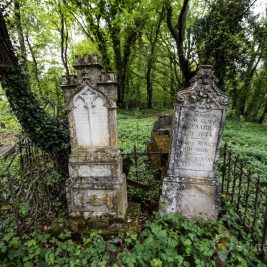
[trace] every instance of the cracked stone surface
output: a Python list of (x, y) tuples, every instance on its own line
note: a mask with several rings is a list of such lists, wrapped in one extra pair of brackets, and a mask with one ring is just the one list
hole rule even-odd
[(220, 91), (215, 85), (216, 79), (210, 66), (201, 66), (196, 75), (192, 78), (190, 86), (184, 90), (177, 93), (175, 104), (175, 112), (172, 133), (172, 141), (167, 174), (163, 181), (163, 185), (162, 194), (160, 200), (161, 213), (180, 213), (189, 218), (200, 218), (204, 217), (213, 218), (217, 218), (219, 207), (220, 188), (216, 176), (217, 162), (219, 155), (219, 148), (222, 135), (226, 109), (229, 102), (229, 97)]
[(62, 86), (67, 107), (69, 126), (71, 141), (71, 153), (69, 161), (69, 178), (66, 182), (68, 209), (70, 217), (82, 217), (86, 219), (90, 217), (110, 215), (116, 218), (124, 218), (127, 208), (126, 178), (122, 170), (122, 158), (118, 146), (117, 119), (116, 103), (117, 97), (117, 86), (115, 73), (109, 72), (105, 72), (97, 55), (85, 55), (82, 57), (76, 57), (76, 63), (77, 75), (67, 77), (63, 77)]

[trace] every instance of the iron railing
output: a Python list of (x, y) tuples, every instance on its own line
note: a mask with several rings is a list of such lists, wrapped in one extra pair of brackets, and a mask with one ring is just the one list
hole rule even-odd
[(219, 173), (221, 176), (221, 188), (222, 198), (229, 200), (229, 203), (232, 205), (244, 224), (251, 234), (255, 242), (264, 254), (264, 251), (266, 254), (267, 222), (267, 179), (259, 175), (252, 172), (248, 165), (230, 150), (227, 144), (225, 144), (222, 150), (222, 163), (219, 169)]
[[(219, 165), (218, 174), (221, 178), (221, 191), (223, 200), (227, 199), (234, 208), (245, 226), (251, 234), (256, 244), (260, 244), (261, 251), (266, 254), (267, 222), (267, 179), (257, 174), (253, 173), (247, 164), (232, 152), (226, 143), (221, 151), (221, 164)], [(23, 196), (34, 201), (36, 209), (41, 205), (37, 192), (38, 185), (46, 173), (47, 169), (51, 169), (51, 165), (55, 164), (54, 160), (49, 154), (45, 153), (25, 138), (21, 138), (17, 145), (16, 154), (11, 156), (4, 172), (0, 176), (8, 180), (5, 187), (1, 187), (1, 191), (6, 190), (5, 195), (9, 195), (9, 199), (15, 198), (15, 195), (22, 194), (21, 184), (23, 180), (24, 186), (26, 178), (29, 184), (25, 187), (31, 191)], [(151, 176), (157, 174), (159, 179), (164, 172), (166, 167), (166, 161), (168, 154), (159, 150), (154, 152), (144, 151), (139, 152), (135, 144), (131, 153), (125, 154), (122, 153), (124, 160), (128, 157), (129, 165), (127, 171), (124, 166), (124, 170), (129, 175), (130, 181), (133, 180), (132, 185), (147, 190), (150, 186), (149, 182), (141, 178), (149, 174), (149, 180), (152, 180)], [(19, 157), (19, 179), (10, 176), (10, 168)], [(48, 187), (43, 189), (48, 193), (52, 190), (56, 190), (53, 186), (45, 185)], [(152, 167), (151, 159), (159, 168)], [(160, 174), (156, 173), (160, 169)]]

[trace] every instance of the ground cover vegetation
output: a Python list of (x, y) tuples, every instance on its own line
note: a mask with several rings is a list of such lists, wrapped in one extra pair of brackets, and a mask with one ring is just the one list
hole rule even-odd
[[(1, 227), (0, 251), (1, 266), (13, 266), (17, 265), (30, 266), (37, 264), (41, 266), (89, 266), (213, 266), (222, 262), (228, 266), (236, 265), (241, 266), (264, 266), (264, 259), (261, 260), (251, 235), (247, 231), (242, 222), (229, 203), (224, 203), (219, 220), (215, 222), (206, 221), (196, 222), (186, 219), (178, 215), (161, 217), (158, 213), (151, 213), (156, 207), (150, 204), (158, 199), (160, 191), (161, 181), (155, 180), (148, 161), (145, 156), (138, 165), (138, 181), (151, 185), (149, 189), (145, 191), (128, 186), (129, 200), (139, 201), (142, 205), (142, 213), (146, 221), (142, 227), (137, 230), (110, 236), (103, 235), (101, 231), (84, 233), (77, 238), (70, 230), (64, 229), (67, 219), (65, 204), (53, 195), (47, 195), (43, 198), (45, 211), (51, 210), (45, 220), (41, 212), (39, 219), (33, 222), (31, 202), (26, 199), (18, 199), (18, 213), (20, 224), (24, 229), (21, 234), (16, 231), (11, 207), (7, 207), (1, 204), (1, 218), (3, 223)], [(119, 126), (120, 148), (126, 153), (131, 154), (135, 144), (139, 152), (145, 151), (150, 138), (153, 123), (158, 114), (163, 112), (136, 109), (129, 111), (119, 111)], [(233, 127), (234, 121), (229, 121), (226, 126), (224, 135), (228, 142), (242, 143), (243, 133), (242, 129)], [(34, 190), (41, 190), (35, 194), (45, 194), (45, 185), (54, 181), (54, 186), (60, 182), (59, 176), (50, 172), (43, 181), (39, 180), (39, 187)], [(136, 180), (136, 169), (133, 165), (128, 177)], [(257, 132), (258, 124), (249, 123), (251, 129)], [(53, 230), (54, 223), (62, 225), (62, 229)], [(29, 189), (26, 178), (23, 184), (23, 189)], [(15, 164), (11, 173), (15, 175), (18, 171)], [(263, 138), (261, 144), (255, 143), (253, 147), (265, 145)], [(238, 151), (239, 155), (247, 155), (246, 151)], [(255, 138), (260, 139), (260, 131)], [(168, 114), (172, 110), (167, 110), (163, 113)], [(64, 188), (61, 186), (62, 193), (64, 196)], [(8, 183), (4, 179), (2, 183)]]
[[(120, 147), (124, 156), (131, 156), (135, 150), (145, 153), (155, 118), (162, 112), (171, 113), (175, 93), (183, 89), (197, 69), (202, 64), (213, 64), (218, 81), (218, 87), (230, 95), (231, 99), (223, 140), (228, 144), (234, 154), (242, 158), (253, 173), (266, 177), (266, 110), (267, 106), (266, 89), (266, 21), (252, 11), (256, 1), (248, 0), (228, 1), (224, 0), (202, 1), (139, 1), (95, 0), (91, 1), (75, 0), (67, 1), (61, 0), (53, 1), (3, 0), (0, 9), (0, 72), (1, 88), (0, 95), (4, 95), (5, 100), (0, 102), (1, 113), (0, 118), (0, 145), (18, 141), (17, 135), (22, 133), (34, 143), (38, 152), (32, 154), (35, 161), (29, 160), (22, 170), (20, 157), (0, 159), (0, 209), (0, 266), (178, 266), (266, 266), (266, 259), (262, 258), (250, 235), (228, 201), (225, 201), (218, 222), (196, 222), (185, 219), (178, 215), (161, 217), (154, 212), (160, 191), (161, 181), (156, 179), (146, 156), (140, 157), (136, 163), (133, 157), (128, 178), (150, 185), (147, 191), (128, 186), (129, 200), (141, 202), (142, 210), (140, 229), (108, 237), (99, 232), (84, 233), (77, 237), (65, 227), (67, 218), (64, 185), (69, 147), (68, 133), (63, 96), (60, 87), (61, 75), (75, 74), (73, 67), (75, 54), (96, 53), (101, 55), (103, 65), (106, 69), (116, 71), (118, 76), (119, 133)], [(55, 223), (60, 226), (61, 230), (53, 231), (50, 226)], [(9, 176), (4, 172), (12, 160)]]

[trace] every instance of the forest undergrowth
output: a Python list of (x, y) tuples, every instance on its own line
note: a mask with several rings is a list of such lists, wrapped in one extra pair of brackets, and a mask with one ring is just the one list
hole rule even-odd
[[(186, 219), (179, 215), (170, 215), (160, 216), (157, 210), (156, 202), (160, 193), (161, 181), (155, 179), (147, 158), (142, 158), (136, 166), (132, 166), (129, 173), (129, 178), (135, 179), (138, 174), (138, 181), (149, 185), (149, 190), (145, 191), (128, 186), (128, 198), (132, 201), (138, 201), (142, 208), (142, 225), (134, 231), (127, 231), (117, 235), (105, 236), (101, 230), (82, 233), (78, 239), (71, 230), (64, 227), (67, 220), (65, 203), (60, 203), (59, 199), (55, 200), (53, 211), (58, 223), (62, 226), (61, 230), (52, 231), (48, 222), (39, 221), (35, 223), (30, 221), (31, 205), (17, 198), (19, 220), (33, 225), (25, 231), (17, 229), (11, 210), (4, 209), (1, 203), (0, 242), (0, 266), (143, 266), (223, 266), (219, 264), (227, 266), (266, 266), (266, 259), (260, 256), (257, 246), (228, 201), (224, 201), (220, 213), (219, 220), (215, 221), (206, 220), (196, 221)], [(266, 125), (261, 125), (228, 119), (225, 128), (223, 142), (227, 142), (233, 151), (245, 160), (255, 172), (265, 172), (267, 159), (266, 150)], [(153, 112), (145, 110), (119, 110), (118, 119), (120, 148), (123, 154), (131, 155), (134, 148), (139, 152), (145, 152), (147, 144), (150, 140), (152, 127), (157, 116), (161, 114), (170, 114), (171, 110)], [(62, 178), (50, 171), (47, 181), (42, 179), (42, 183), (51, 183), (56, 185), (57, 181), (63, 182)], [(47, 210), (40, 207), (40, 212), (45, 214)], [(39, 186), (40, 191), (48, 187)], [(0, 164), (1, 174), (4, 165)], [(10, 129), (2, 129), (2, 131), (10, 131)], [(17, 170), (14, 166), (14, 176)], [(3, 184), (8, 180), (2, 179)], [(64, 185), (62, 190), (64, 198)]]

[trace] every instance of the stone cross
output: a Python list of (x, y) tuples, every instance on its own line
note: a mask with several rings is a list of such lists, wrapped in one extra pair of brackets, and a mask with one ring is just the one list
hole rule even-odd
[(191, 81), (191, 85), (185, 90), (177, 93), (175, 103), (175, 116), (173, 122), (171, 151), (169, 157), (169, 163), (167, 175), (164, 179), (160, 203), (161, 213), (180, 213), (189, 218), (200, 218), (204, 217), (217, 218), (220, 200), (220, 191), (218, 183), (216, 179), (216, 167), (219, 154), (219, 148), (222, 135), (226, 109), (230, 99), (215, 86), (216, 78), (213, 73), (211, 66), (201, 66), (196, 74)]
[(62, 87), (64, 91), (64, 96), (67, 107), (70, 133), (71, 153), (69, 160), (69, 178), (66, 183), (68, 210), (71, 217), (84, 217), (108, 215), (119, 218), (123, 218), (126, 212), (127, 206), (126, 177), (122, 172), (122, 158), (118, 148), (116, 99), (117, 101), (117, 88), (116, 77), (114, 73), (104, 71), (99, 59), (97, 55), (85, 55), (82, 57), (76, 56), (76, 62), (77, 76), (73, 75), (68, 77), (63, 76)]

